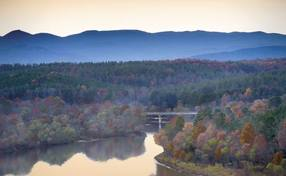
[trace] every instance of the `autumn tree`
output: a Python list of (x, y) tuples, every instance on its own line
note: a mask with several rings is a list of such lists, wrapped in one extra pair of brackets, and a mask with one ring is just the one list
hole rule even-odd
[(283, 157), (283, 153), (281, 152), (276, 152), (273, 156), (272, 163), (276, 165), (280, 165), (282, 161)]
[(184, 120), (182, 117), (175, 117), (171, 119), (170, 123), (165, 126), (164, 129), (165, 130), (167, 135), (170, 141), (171, 140), (172, 140), (178, 132), (182, 130), (184, 126), (185, 121)]
[(244, 93), (244, 96), (249, 97), (251, 96), (253, 91), (252, 90), (251, 88), (247, 88)]
[(253, 113), (262, 113), (266, 112), (266, 111), (268, 108), (268, 103), (264, 100), (255, 100), (251, 106), (250, 109)]
[(284, 120), (284, 123), (283, 121), (279, 131), (278, 132), (277, 138), (280, 149), (282, 149), (286, 150), (286, 120)]
[(198, 136), (199, 136), (199, 134), (203, 133), (206, 129), (206, 127), (204, 126), (202, 121), (198, 122), (192, 129), (192, 139), (196, 141)]
[(236, 116), (236, 117), (240, 118), (244, 115), (243, 110), (243, 105), (244, 103), (240, 101), (241, 102), (236, 102), (231, 105), (231, 110)]
[(161, 129), (158, 133), (155, 133), (153, 137), (154, 137), (154, 139), (155, 143), (164, 147), (165, 149), (170, 142), (169, 141), (166, 133), (165, 130)]
[(251, 123), (247, 122), (248, 123), (245, 123), (242, 129), (240, 136), (240, 142), (242, 145), (245, 144), (252, 144), (254, 140), (255, 136), (255, 131)]
[(264, 135), (262, 134), (257, 134), (255, 137), (252, 147), (250, 151), (250, 158), (255, 161), (261, 161), (266, 160), (267, 154), (268, 156), (269, 151), (267, 151), (268, 149), (268, 143)]

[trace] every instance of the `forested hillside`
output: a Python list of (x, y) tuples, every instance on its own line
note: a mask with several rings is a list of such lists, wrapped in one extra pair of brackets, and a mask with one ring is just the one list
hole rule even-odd
[(281, 95), (286, 92), (286, 59), (275, 59), (248, 61), (226, 62), (208, 61), (181, 59), (183, 60), (163, 61), (117, 62), (95, 63), (82, 63), (78, 64), (68, 63), (38, 64), (40, 65), (0, 65), (0, 95), (5, 98), (13, 100), (15, 99), (32, 100), (37, 97), (42, 98), (50, 96), (59, 96), (66, 102), (70, 104), (83, 104), (96, 102), (99, 103), (109, 100), (118, 103), (131, 103), (136, 102), (150, 107), (153, 105), (159, 108), (174, 108), (178, 103), (191, 107), (214, 101), (220, 98), (223, 94), (227, 93), (235, 97), (242, 93), (247, 88), (252, 88), (253, 94), (253, 99)]

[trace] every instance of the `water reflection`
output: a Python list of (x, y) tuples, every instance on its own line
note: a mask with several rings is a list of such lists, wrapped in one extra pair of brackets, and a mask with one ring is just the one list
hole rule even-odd
[[(60, 166), (62, 165), (76, 154), (81, 153), (85, 154), (90, 160), (101, 162), (106, 161), (110, 159), (115, 158), (119, 160), (125, 160), (125, 159), (143, 154), (145, 151), (144, 143), (145, 135), (133, 135), (135, 136), (124, 137), (120, 137), (104, 139), (99, 141), (84, 143), (77, 143), (65, 145), (56, 146), (43, 149), (36, 149), (27, 151), (23, 153), (16, 153), (4, 155), (0, 156), (0, 175), (10, 174), (17, 175), (22, 175), (29, 174), (34, 165), (40, 163), (39, 161), (43, 161), (51, 165), (56, 165)], [(41, 172), (49, 172), (48, 170), (44, 170)]]
[(67, 176), (88, 175), (111, 176), (184, 176), (170, 169), (156, 163), (154, 159), (155, 156), (163, 151), (162, 147), (156, 145), (153, 139), (153, 131), (157, 131), (158, 128), (148, 127), (147, 131), (147, 135), (123, 137), (110, 138), (98, 141), (85, 143), (77, 143), (51, 147), (44, 149), (36, 149), (27, 151), (23, 153), (17, 153), (0, 156), (0, 175), (10, 174), (15, 175), (44, 176)]

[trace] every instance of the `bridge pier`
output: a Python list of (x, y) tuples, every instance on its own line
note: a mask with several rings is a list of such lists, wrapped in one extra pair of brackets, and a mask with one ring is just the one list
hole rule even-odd
[(162, 121), (162, 118), (160, 114), (159, 114), (158, 118), (159, 124), (159, 129), (163, 128), (162, 127), (162, 123), (161, 125)]

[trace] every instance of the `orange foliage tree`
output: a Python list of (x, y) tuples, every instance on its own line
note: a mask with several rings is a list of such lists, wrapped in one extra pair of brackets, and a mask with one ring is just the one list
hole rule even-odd
[(252, 144), (254, 140), (255, 136), (255, 131), (251, 123), (247, 122), (248, 123), (245, 123), (240, 135), (240, 143), (243, 144)]
[(276, 165), (280, 165), (283, 159), (283, 153), (281, 152), (276, 152), (273, 156), (272, 163)]
[(197, 140), (197, 136), (198, 137), (200, 133), (202, 133), (206, 131), (206, 128), (201, 121), (197, 123), (192, 129), (192, 138), (193, 140)]

